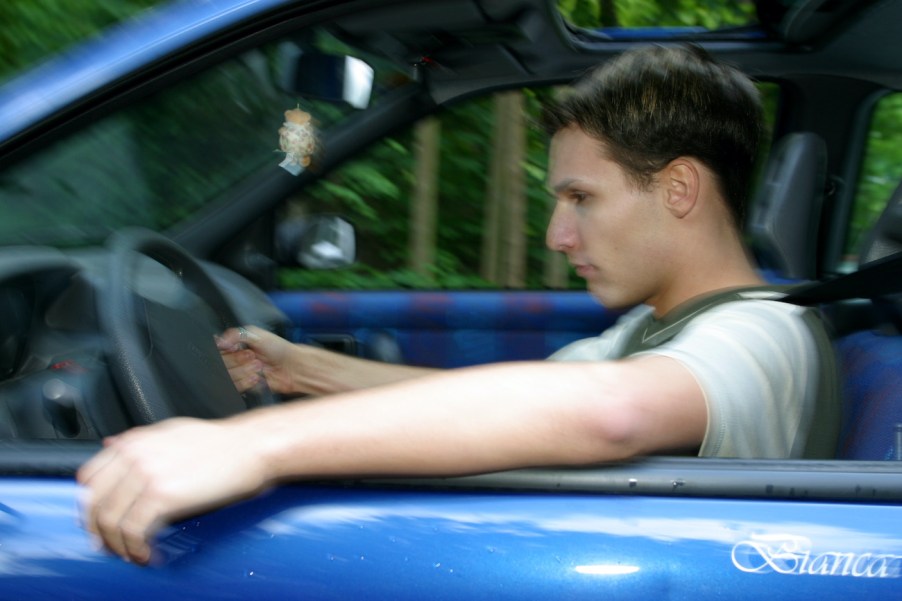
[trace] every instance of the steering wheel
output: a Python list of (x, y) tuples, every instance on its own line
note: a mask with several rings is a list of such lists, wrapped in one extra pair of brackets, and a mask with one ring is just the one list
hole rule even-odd
[[(234, 386), (215, 343), (214, 336), (227, 328), (241, 325), (222, 292), (200, 264), (176, 243), (150, 230), (132, 229), (118, 232), (109, 239), (110, 258), (107, 285), (97, 297), (98, 320), (109, 345), (108, 358), (114, 381), (122, 392), (127, 410), (137, 424), (149, 424), (172, 416), (189, 416), (205, 418), (225, 417), (256, 406), (272, 404), (275, 399), (266, 387), (241, 395)], [(154, 268), (160, 276), (158, 289), (166, 291), (161, 294), (149, 294), (157, 280), (148, 275)], [(154, 282), (140, 284), (138, 273)], [(150, 260), (156, 261), (172, 274), (167, 274)]]

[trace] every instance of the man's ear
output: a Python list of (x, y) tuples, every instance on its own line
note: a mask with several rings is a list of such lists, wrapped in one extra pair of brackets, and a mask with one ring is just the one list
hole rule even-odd
[(664, 200), (667, 210), (676, 217), (681, 219), (687, 216), (695, 208), (699, 198), (700, 184), (700, 175), (698, 165), (691, 158), (679, 157), (669, 163), (661, 172), (660, 184), (664, 193)]

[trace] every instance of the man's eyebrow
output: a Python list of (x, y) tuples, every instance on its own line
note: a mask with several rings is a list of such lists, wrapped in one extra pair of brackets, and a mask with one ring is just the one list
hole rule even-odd
[(554, 194), (558, 194), (572, 187), (579, 182), (579, 179), (571, 177), (561, 180), (553, 185), (550, 185), (548, 189)]

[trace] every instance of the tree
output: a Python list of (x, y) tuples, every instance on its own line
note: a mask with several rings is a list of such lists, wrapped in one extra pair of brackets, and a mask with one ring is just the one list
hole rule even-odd
[(414, 158), (415, 162), (414, 189), (410, 205), (409, 251), (409, 267), (419, 275), (429, 277), (435, 260), (436, 226), (439, 181), (441, 122), (436, 118), (428, 118), (423, 120), (416, 126), (414, 134)]
[(482, 277), (491, 282), (511, 288), (523, 288), (526, 282), (527, 247), (526, 238), (526, 196), (524, 186), (525, 121), (523, 96), (520, 91), (495, 94), (494, 117), (495, 123), (492, 140), (491, 165), (486, 190), (485, 214), (482, 249)]

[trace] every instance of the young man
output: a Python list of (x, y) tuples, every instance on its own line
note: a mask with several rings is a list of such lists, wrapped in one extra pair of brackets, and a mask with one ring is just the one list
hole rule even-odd
[(740, 234), (762, 119), (755, 89), (745, 77), (694, 49), (646, 48), (612, 60), (582, 82), (547, 115), (552, 140), (548, 184), (557, 201), (547, 234), (548, 246), (565, 253), (594, 296), (611, 308), (641, 305), (605, 334), (567, 347), (547, 361), (488, 366), (428, 374), (412, 368), (380, 367), (299, 347), (258, 330), (243, 338), (250, 349), (229, 352), (241, 334), (232, 330), (224, 335), (225, 360), (239, 389), (253, 385), (261, 369), (276, 392), (329, 392), (338, 385), (317, 375), (338, 372), (360, 390), (266, 408), (221, 421), (175, 419), (118, 436), (80, 470), (79, 479), (86, 487), (86, 524), (112, 551), (141, 564), (150, 559), (150, 540), (160, 524), (254, 494), (285, 479), (386, 475), (454, 475), (528, 466), (586, 464), (660, 452), (692, 452), (707, 456), (790, 457), (830, 453), (830, 436), (816, 438), (822, 449), (809, 444), (811, 425), (824, 410), (815, 401), (833, 398), (832, 365), (819, 324), (810, 320), (805, 310), (771, 300), (747, 300), (773, 293), (750, 290), (763, 284), (749, 259)]

